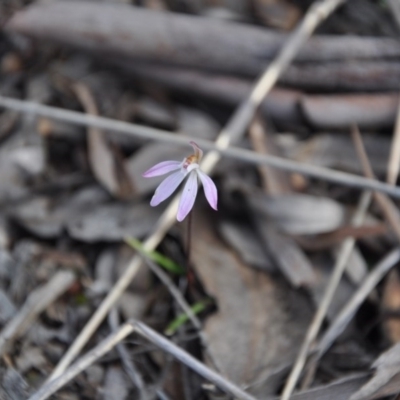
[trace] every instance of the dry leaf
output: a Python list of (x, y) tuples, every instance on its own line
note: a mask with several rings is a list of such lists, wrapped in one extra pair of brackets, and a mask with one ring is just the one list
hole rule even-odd
[(222, 221), (219, 225), (220, 233), (224, 239), (234, 250), (238, 252), (244, 263), (271, 272), (275, 270), (273, 263), (267, 251), (263, 248), (262, 243), (254, 231), (251, 227), (237, 221), (232, 222), (230, 221)]
[(262, 221), (258, 220), (259, 224), (258, 225), (263, 237), (265, 244), (268, 248), (270, 253), (284, 276), (285, 276), (289, 283), (295, 287), (301, 287), (299, 286), (310, 287), (316, 283), (316, 278), (313, 267), (305, 254), (295, 241), (288, 236), (279, 232), (273, 225), (264, 220)]
[(127, 380), (123, 371), (120, 367), (112, 366), (107, 369), (105, 376), (104, 387), (104, 400), (124, 400), (128, 398), (129, 389)]
[(162, 212), (162, 207), (154, 208), (146, 203), (132, 205), (128, 204), (115, 203), (107, 205), (99, 206), (91, 211), (73, 218), (67, 222), (67, 229), (72, 238), (88, 242), (103, 241), (118, 241), (122, 240), (126, 237), (142, 237), (150, 233)]
[(355, 123), (362, 129), (369, 129), (387, 127), (392, 126), (396, 116), (396, 112), (399, 96), (396, 94), (381, 94), (343, 95), (303, 96), (300, 102), (300, 105), (306, 119), (315, 127), (321, 129), (342, 129), (345, 125), (350, 126)]
[(380, 355), (373, 365), (376, 370), (374, 376), (354, 394), (350, 398), (350, 400), (367, 400), (381, 397), (381, 393), (385, 392), (387, 396), (391, 390), (385, 390), (392, 385), (393, 381), (397, 384), (395, 391), (391, 393), (399, 393), (400, 363), (400, 343), (398, 343), (385, 352)]
[(265, 25), (273, 28), (287, 31), (292, 29), (297, 23), (301, 16), (301, 11), (297, 6), (285, 0), (254, 0), (252, 1), (256, 14)]
[(323, 197), (319, 197), (303, 194), (295, 194), (276, 196), (268, 196), (259, 191), (254, 190), (248, 197), (248, 202), (252, 207), (255, 214), (259, 213), (266, 216), (272, 220), (281, 230), (290, 234), (317, 234), (327, 232), (336, 229), (344, 222), (345, 212), (344, 208), (338, 203), (331, 199)]
[(238, 384), (247, 384), (258, 383), (250, 389), (262, 397), (274, 390), (271, 386), (265, 387), (264, 383), (269, 374), (279, 365), (292, 361), (297, 352), (297, 346), (303, 336), (311, 315), (303, 297), (299, 293), (293, 292), (266, 273), (258, 270), (251, 269), (240, 261), (213, 233), (207, 218), (203, 215), (195, 219), (196, 223), (195, 228), (196, 236), (193, 242), (193, 260), (196, 270), (205, 286), (207, 292), (215, 297), (218, 309), (216, 313), (206, 320), (205, 331), (208, 337), (211, 350), (224, 375)]
[[(117, 148), (107, 141), (104, 133), (99, 128), (88, 127), (88, 155), (91, 167), (95, 176), (102, 185), (113, 195), (119, 198), (126, 199), (132, 197), (133, 193), (133, 187), (128, 174), (124, 163), (119, 153)], [(82, 83), (76, 83), (73, 88), (80, 101), (81, 101), (86, 112), (91, 115), (99, 115), (95, 101), (90, 91), (89, 87)]]
[[(293, 141), (289, 144), (287, 140), (285, 146), (286, 150), (285, 155), (298, 161), (316, 165), (348, 171), (359, 174), (363, 173), (359, 160), (356, 154), (352, 140), (349, 135), (336, 134), (323, 134), (316, 136), (305, 142), (297, 142)], [(363, 134), (363, 141), (375, 173), (380, 174), (386, 174), (388, 160), (391, 143), (390, 137), (381, 135)]]

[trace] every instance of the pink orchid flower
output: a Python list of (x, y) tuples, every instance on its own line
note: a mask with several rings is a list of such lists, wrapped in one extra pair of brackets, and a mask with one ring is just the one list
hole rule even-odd
[(197, 195), (198, 187), (198, 179), (199, 177), (203, 185), (206, 198), (211, 207), (217, 211), (217, 202), (218, 198), (216, 186), (209, 176), (200, 170), (199, 163), (204, 152), (194, 142), (190, 142), (194, 150), (194, 154), (187, 157), (182, 161), (165, 161), (157, 164), (145, 172), (142, 176), (148, 178), (163, 175), (173, 171), (177, 171), (165, 178), (157, 188), (151, 200), (150, 205), (154, 207), (158, 205), (172, 195), (185, 178), (187, 176), (189, 176), (183, 190), (178, 209), (177, 218), (178, 221), (183, 221), (193, 207)]

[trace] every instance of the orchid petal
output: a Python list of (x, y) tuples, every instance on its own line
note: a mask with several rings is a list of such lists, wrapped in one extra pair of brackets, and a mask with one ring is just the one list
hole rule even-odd
[(217, 210), (217, 206), (218, 196), (217, 189), (214, 183), (211, 178), (199, 169), (196, 170), (200, 178), (203, 185), (206, 198), (211, 207), (215, 210)]
[(177, 216), (177, 220), (180, 222), (187, 216), (193, 207), (196, 198), (198, 187), (197, 175), (194, 171), (188, 175), (189, 177), (184, 187), (180, 201)]
[(184, 170), (180, 170), (165, 178), (157, 188), (151, 200), (150, 205), (154, 207), (158, 205), (163, 201), (169, 197), (177, 188), (184, 179), (187, 174)]
[(165, 161), (157, 164), (152, 167), (144, 173), (143, 172), (142, 176), (147, 178), (149, 177), (153, 177), (163, 175), (172, 171), (179, 169), (181, 166), (182, 162), (176, 161)]

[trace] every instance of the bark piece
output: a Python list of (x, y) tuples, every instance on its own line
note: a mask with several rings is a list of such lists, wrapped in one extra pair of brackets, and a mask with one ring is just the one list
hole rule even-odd
[[(250, 93), (253, 83), (249, 80), (232, 76), (212, 74), (197, 70), (192, 70), (185, 68), (177, 68), (169, 66), (161, 66), (156, 64), (132, 62), (124, 62), (117, 60), (112, 60), (113, 64), (118, 66), (126, 75), (132, 76), (138, 80), (138, 83), (155, 83), (171, 90), (190, 95), (200, 96), (209, 100), (220, 102), (230, 106), (237, 106)], [(279, 88), (275, 88), (270, 93), (263, 101), (260, 108), (264, 115), (268, 116), (276, 124), (283, 129), (291, 128), (296, 129), (296, 125), (302, 125), (301, 114), (298, 105), (301, 96), (300, 92), (294, 90)]]
[[(35, 4), (16, 13), (7, 24), (7, 29), (12, 32), (22, 33), (41, 40), (49, 40), (70, 45), (89, 51), (155, 61), (228, 72), (254, 75), (258, 74), (265, 68), (265, 64), (274, 57), (284, 42), (287, 36), (242, 24), (224, 23), (205, 18), (153, 11), (124, 5), (97, 3), (80, 1), (78, 2), (47, 2)], [(302, 48), (296, 60), (305, 61), (324, 61), (342, 59), (398, 57), (400, 53), (400, 45), (396, 39), (321, 36), (312, 38)]]

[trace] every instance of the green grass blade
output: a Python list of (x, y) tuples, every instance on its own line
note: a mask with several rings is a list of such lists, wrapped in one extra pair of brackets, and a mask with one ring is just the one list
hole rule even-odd
[[(185, 313), (182, 313), (177, 316), (168, 326), (165, 331), (165, 335), (170, 336), (174, 334), (179, 328), (189, 320), (189, 316)], [(210, 302), (210, 301), (211, 300), (207, 299), (196, 303), (192, 306), (190, 308), (193, 314), (195, 315), (203, 311)]]
[(156, 251), (148, 251), (144, 249), (142, 242), (141, 242), (135, 238), (129, 237), (125, 238), (125, 242), (134, 249), (139, 252), (143, 254), (153, 261), (155, 262), (168, 271), (178, 275), (183, 275), (185, 272), (183, 268), (169, 258)]

